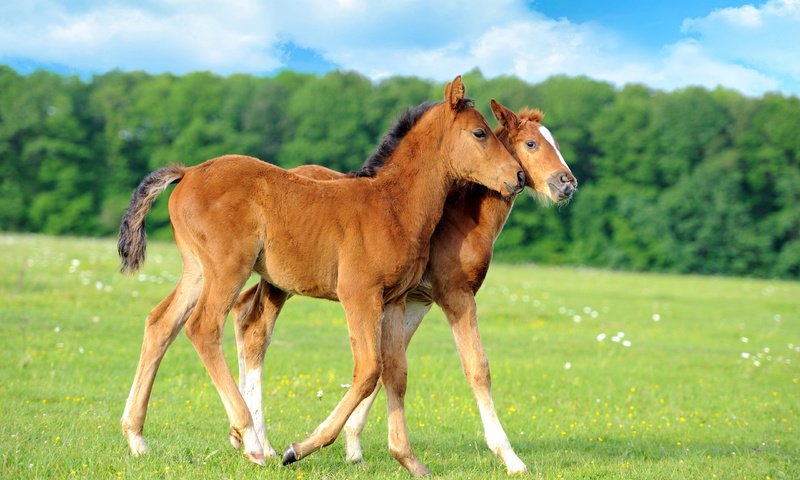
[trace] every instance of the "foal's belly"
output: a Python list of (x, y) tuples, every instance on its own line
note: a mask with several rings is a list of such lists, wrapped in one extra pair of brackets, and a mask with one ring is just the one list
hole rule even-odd
[(312, 258), (302, 255), (294, 255), (287, 252), (277, 252), (266, 247), (254, 265), (254, 270), (267, 282), (283, 291), (293, 294), (338, 301), (336, 290), (337, 281), (336, 262), (326, 261), (319, 258)]

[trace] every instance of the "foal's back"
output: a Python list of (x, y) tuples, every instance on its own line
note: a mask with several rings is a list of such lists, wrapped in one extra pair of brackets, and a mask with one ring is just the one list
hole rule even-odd
[[(350, 258), (361, 256), (373, 268), (391, 272), (409, 262), (401, 247), (409, 242), (399, 238), (393, 228), (369, 228), (375, 225), (392, 225), (385, 218), (391, 207), (369, 179), (349, 178), (324, 182), (300, 176), (254, 158), (240, 155), (229, 155), (213, 159), (188, 170), (170, 197), (169, 207), (178, 245), (200, 259), (202, 264), (212, 268), (220, 262), (225, 262), (228, 270), (234, 262), (240, 271), (255, 271), (271, 284), (287, 292), (335, 300), (339, 265)], [(394, 255), (386, 256), (386, 245), (398, 246)]]

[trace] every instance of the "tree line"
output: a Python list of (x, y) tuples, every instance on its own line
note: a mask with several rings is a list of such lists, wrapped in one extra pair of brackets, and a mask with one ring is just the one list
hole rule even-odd
[[(490, 121), (489, 98), (495, 98), (511, 108), (540, 107), (580, 185), (571, 205), (548, 209), (521, 195), (496, 245), (496, 258), (502, 261), (555, 263), (642, 270), (794, 278), (800, 271), (800, 99), (771, 93), (755, 99), (726, 89), (687, 88), (667, 93), (636, 84), (620, 88), (587, 78), (556, 76), (534, 86), (513, 77), (484, 78), (477, 70), (464, 75), (469, 94)], [(343, 172), (358, 168), (394, 118), (409, 106), (442, 98), (443, 84), (412, 77), (392, 77), (376, 83), (354, 72), (333, 72), (320, 76), (285, 71), (272, 77), (194, 73), (181, 76), (112, 71), (88, 81), (41, 71), (25, 76), (0, 65), (0, 230), (95, 236), (114, 236), (132, 190), (149, 171), (170, 163), (196, 164), (224, 153), (248, 154), (287, 168), (306, 163), (320, 164)], [(148, 230), (155, 239), (171, 237), (164, 195), (148, 218)]]

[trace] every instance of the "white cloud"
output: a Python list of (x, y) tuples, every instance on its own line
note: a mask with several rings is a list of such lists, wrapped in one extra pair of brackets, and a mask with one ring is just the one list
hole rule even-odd
[(350, 0), (337, 3), (326, 0), (296, 0), (289, 2), (269, 2), (274, 4), (271, 14), (277, 24), (281, 26), (281, 36), (303, 47), (334, 52), (350, 49), (380, 49), (415, 48), (436, 49), (455, 41), (467, 41), (470, 37), (483, 32), (495, 25), (508, 19), (531, 14), (521, 0), (497, 0), (489, 7), (481, 0), (442, 0), (434, 2), (426, 0), (405, 0), (383, 1)]
[(687, 19), (682, 26), (685, 38), (656, 52), (645, 52), (601, 25), (550, 19), (532, 11), (524, 0), (502, 0), (489, 6), (478, 0), (409, 0), (379, 1), (357, 0), (230, 0), (146, 0), (126, 3), (85, 0), (67, 9), (54, 0), (35, 0), (0, 4), (0, 58), (17, 57), (62, 64), (82, 70), (103, 71), (113, 68), (182, 72), (201, 70), (262, 73), (282, 66), (285, 42), (318, 52), (326, 60), (376, 79), (396, 74), (412, 75), (443, 80), (478, 66), (487, 76), (514, 75), (534, 83), (555, 74), (584, 75), (621, 85), (632, 81), (666, 89), (694, 85), (730, 87), (752, 95), (775, 89), (800, 88), (787, 78), (800, 78), (800, 62), (796, 51), (800, 41), (800, 0), (769, 0), (764, 5), (719, 9), (701, 18)]
[(224, 73), (240, 71), (268, 71), (281, 66), (279, 54), (271, 48), (275, 40), (275, 32), (265, 20), (267, 16), (258, 1), (237, 0), (224, 3), (224, 7), (216, 2), (165, 2), (157, 8), (152, 7), (104, 3), (77, 11), (68, 11), (53, 1), (9, 2), (0, 12), (5, 21), (0, 21), (0, 57), (26, 57), (46, 62), (60, 63), (79, 69), (102, 71), (115, 68), (130, 70), (141, 69), (156, 72), (170, 71), (178, 73), (206, 69)]
[(770, 0), (759, 7), (748, 5), (736, 8), (726, 8), (713, 11), (707, 17), (685, 20), (681, 28), (684, 33), (697, 36), (697, 42), (707, 54), (718, 61), (751, 66), (769, 75), (780, 76), (800, 77), (800, 0)]
[(777, 89), (780, 83), (778, 79), (763, 74), (755, 69), (715, 57), (698, 42), (690, 40), (685, 40), (665, 48), (666, 55), (651, 72), (642, 75), (641, 82), (655, 87), (670, 89), (686, 85), (697, 85), (713, 88), (721, 85), (749, 94), (757, 94)]
[[(538, 82), (557, 74), (584, 75), (621, 85), (633, 81), (668, 90), (689, 85), (699, 85), (711, 88), (723, 85), (752, 95), (779, 88), (779, 81), (747, 66), (716, 57), (695, 40), (686, 40), (667, 47), (653, 56), (627, 44), (612, 32), (592, 24), (576, 24), (564, 19), (554, 20), (528, 13), (520, 20), (498, 23), (435, 48), (369, 45), (341, 40), (348, 35), (343, 31), (337, 40), (344, 45), (340, 47), (330, 42), (320, 42), (325, 53), (326, 58), (347, 68), (359, 71), (373, 78), (380, 78), (393, 74), (417, 75), (443, 80), (478, 66), (489, 77), (512, 74), (531, 82)], [(306, 44), (301, 34), (294, 41)], [(339, 25), (332, 28), (339, 33)]]

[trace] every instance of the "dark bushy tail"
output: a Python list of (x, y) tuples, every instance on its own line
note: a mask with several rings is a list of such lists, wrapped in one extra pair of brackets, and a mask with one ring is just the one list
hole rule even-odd
[(146, 235), (144, 222), (146, 214), (151, 208), (157, 197), (169, 184), (178, 182), (185, 175), (186, 166), (172, 165), (158, 169), (146, 176), (132, 194), (131, 201), (121, 223), (119, 235), (118, 250), (121, 260), (121, 272), (128, 274), (136, 272), (144, 261), (146, 245)]

